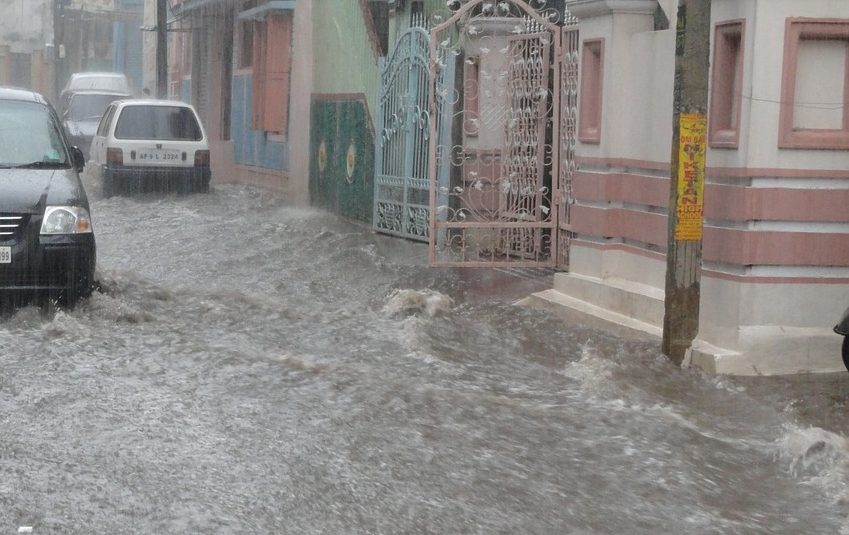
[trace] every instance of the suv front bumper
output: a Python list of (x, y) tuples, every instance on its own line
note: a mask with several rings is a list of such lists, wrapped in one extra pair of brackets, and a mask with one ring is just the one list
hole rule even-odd
[(34, 232), (29, 232), (27, 237), (12, 243), (0, 243), (0, 246), (10, 246), (12, 250), (12, 262), (8, 264), (0, 264), (0, 292), (19, 291), (69, 291), (79, 294), (87, 294), (93, 286), (96, 261), (96, 246), (93, 234), (42, 236)]

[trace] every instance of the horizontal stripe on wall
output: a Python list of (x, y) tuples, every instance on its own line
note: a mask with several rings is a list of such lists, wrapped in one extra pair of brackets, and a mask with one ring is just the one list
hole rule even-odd
[(849, 222), (849, 190), (807, 189), (763, 188), (748, 188), (708, 184), (705, 193), (705, 202), (706, 218), (739, 221), (761, 220), (813, 222)]
[[(707, 172), (709, 178), (759, 178), (763, 177), (774, 178), (829, 179), (849, 179), (849, 169), (829, 170), (772, 168), (748, 168), (713, 167), (709, 166)], [(620, 158), (577, 157), (577, 162), (580, 168), (587, 170), (625, 169), (633, 172), (646, 171), (656, 175), (659, 171), (669, 174), (671, 170), (671, 164), (667, 162), (659, 162), (647, 160)]]
[[(706, 224), (703, 253), (705, 261), (723, 265), (752, 266), (780, 266), (849, 267), (849, 235), (842, 226), (849, 223), (849, 170), (805, 170), (750, 168), (709, 168), (705, 196)], [(628, 243), (630, 248), (654, 254), (650, 249), (665, 249), (667, 242), (667, 219), (665, 213), (669, 195), (668, 163), (625, 159), (580, 158), (581, 169), (573, 175), (573, 188), (576, 204), (572, 209), (571, 224), (579, 236), (591, 242), (613, 240)]]
[[(707, 219), (747, 222), (752, 221), (844, 222), (849, 222), (849, 189), (756, 188), (715, 184), (707, 184), (705, 192), (705, 210)], [(669, 179), (628, 173), (599, 173), (579, 171), (573, 177), (573, 193), (578, 201), (600, 201), (665, 208), (668, 204)]]
[(793, 232), (760, 232), (709, 227), (705, 231), (703, 247), (703, 256), (706, 261), (711, 261), (743, 265), (797, 265), (820, 266), (849, 266), (849, 235), (840, 233), (830, 233), (826, 234)]
[(622, 238), (665, 247), (667, 243), (667, 217), (663, 214), (658, 214), (622, 208), (605, 208), (582, 205), (572, 206), (571, 215), (571, 221), (572, 229), (579, 234), (601, 238)]
[(658, 207), (668, 207), (669, 189), (669, 179), (626, 173), (599, 173), (579, 171), (573, 175), (573, 190), (575, 198), (579, 200), (612, 201)]
[[(704, 235), (703, 256), (706, 261), (742, 265), (797, 265), (820, 266), (849, 266), (849, 234), (843, 233), (784, 232), (772, 231), (754, 231), (743, 229), (731, 229), (706, 226)], [(623, 239), (660, 247), (667, 247), (667, 219), (665, 215), (620, 207), (608, 208), (578, 204), (572, 207), (572, 229), (581, 236), (598, 239)]]
[[(849, 222), (849, 189), (834, 189), (762, 188), (709, 184), (705, 188), (705, 216), (709, 219), (735, 221), (794, 221)], [(577, 201), (600, 201), (665, 208), (669, 199), (669, 179), (629, 173), (604, 173), (579, 171), (574, 175), (572, 188)]]
[[(757, 284), (825, 284), (844, 285), (849, 284), (849, 277), (828, 277), (799, 275), (795, 276), (744, 275), (709, 269), (702, 269), (702, 276), (744, 283)], [(605, 251), (620, 251), (642, 257), (654, 259), (665, 263), (665, 255), (652, 251), (647, 250), (637, 245), (622, 243), (601, 243), (579, 239), (572, 240), (572, 248), (583, 247)]]

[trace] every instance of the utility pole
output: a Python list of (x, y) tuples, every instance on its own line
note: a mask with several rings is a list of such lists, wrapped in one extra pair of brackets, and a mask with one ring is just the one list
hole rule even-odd
[(53, 76), (52, 80), (53, 84), (51, 90), (54, 103), (58, 103), (58, 99), (61, 92), (64, 80), (62, 74), (62, 62), (61, 51), (64, 40), (64, 13), (62, 0), (53, 0)]
[(167, 0), (157, 0), (156, 19), (156, 33), (157, 37), (156, 48), (156, 90), (157, 98), (163, 99), (167, 98), (168, 67), (167, 62)]
[(664, 322), (662, 350), (673, 362), (680, 365), (698, 332), (704, 213), (704, 196), (710, 37), (711, 0), (679, 0), (677, 21), (672, 156), (668, 221), (668, 242)]

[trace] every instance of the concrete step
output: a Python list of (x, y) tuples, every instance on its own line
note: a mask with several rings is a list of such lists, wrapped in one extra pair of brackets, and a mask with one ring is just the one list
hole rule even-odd
[(659, 339), (662, 335), (662, 328), (594, 305), (566, 295), (556, 290), (549, 289), (533, 294), (517, 303), (522, 306), (530, 306), (539, 307), (550, 311), (565, 319), (593, 327), (605, 329), (620, 335), (631, 336), (636, 335), (645, 339)]
[(570, 273), (556, 273), (554, 279), (554, 289), (560, 293), (577, 300), (582, 301), (615, 314), (621, 315), (662, 329), (664, 313), (664, 291), (655, 287), (622, 279), (612, 278), (601, 279)]

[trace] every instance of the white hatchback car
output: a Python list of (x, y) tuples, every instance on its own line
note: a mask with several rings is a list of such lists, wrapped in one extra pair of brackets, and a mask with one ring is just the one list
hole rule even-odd
[(197, 114), (192, 106), (181, 102), (166, 100), (125, 100), (112, 103), (107, 109), (99, 125), (91, 146), (91, 160), (95, 171), (102, 181), (104, 195), (109, 196), (121, 190), (139, 191), (152, 184), (167, 187), (175, 185), (182, 190), (208, 191), (211, 176), (208, 140)]

